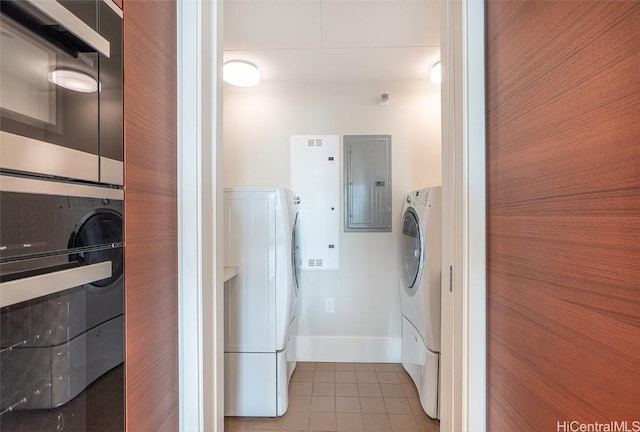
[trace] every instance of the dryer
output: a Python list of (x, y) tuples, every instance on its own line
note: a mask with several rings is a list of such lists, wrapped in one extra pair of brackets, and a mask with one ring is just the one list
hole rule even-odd
[(403, 320), (402, 351), (402, 363), (414, 382), (418, 391), (422, 407), (429, 416), (439, 419), (439, 368), (441, 308), (440, 302), (441, 284), (441, 217), (441, 187), (432, 187), (413, 191), (406, 195), (403, 205), (400, 256), (400, 289)]
[(224, 190), (224, 266), (238, 267), (238, 275), (225, 285), (225, 393), (225, 416), (280, 416), (286, 412), (288, 405), (288, 383), (296, 364), (293, 344), (296, 328), (297, 289), (294, 278), (295, 252), (295, 222), (297, 214), (297, 198), (293, 192), (282, 188), (232, 188)]

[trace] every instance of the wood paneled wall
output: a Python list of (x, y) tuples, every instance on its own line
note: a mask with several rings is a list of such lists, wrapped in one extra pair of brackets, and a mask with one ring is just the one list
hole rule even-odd
[(565, 421), (598, 422), (640, 420), (640, 1), (487, 1), (487, 26), (488, 296), (488, 432), (556, 431)]
[(125, 253), (126, 297), (125, 304), (126, 334), (126, 425), (129, 432), (178, 431), (178, 303), (177, 230), (177, 100), (176, 1), (129, 1), (124, 3), (125, 20), (124, 34), (125, 176)]

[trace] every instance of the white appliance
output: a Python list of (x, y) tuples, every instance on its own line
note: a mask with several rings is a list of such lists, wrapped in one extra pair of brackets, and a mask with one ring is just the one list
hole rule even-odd
[(429, 416), (439, 419), (439, 372), (441, 307), (440, 303), (441, 281), (441, 187), (432, 187), (411, 192), (406, 195), (403, 208), (400, 255), (400, 288), (403, 319), (402, 348), (401, 358), (403, 365), (415, 383), (419, 394), (422, 407)]
[(252, 416), (271, 417), (283, 415), (288, 408), (288, 383), (296, 364), (292, 339), (296, 333), (297, 287), (294, 274), (296, 241), (297, 199), (292, 191), (281, 188), (231, 188), (224, 191), (224, 266), (238, 267), (238, 275), (225, 284), (225, 412), (226, 416)]

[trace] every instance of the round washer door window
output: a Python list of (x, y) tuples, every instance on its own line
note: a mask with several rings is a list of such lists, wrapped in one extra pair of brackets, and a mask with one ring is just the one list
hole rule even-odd
[(402, 227), (401, 250), (401, 267), (400, 271), (402, 284), (406, 292), (410, 295), (414, 295), (418, 280), (419, 273), (421, 269), (422, 249), (422, 243), (417, 214), (411, 207), (404, 213)]
[[(80, 222), (72, 234), (69, 243), (69, 248), (77, 248), (118, 243), (122, 241), (122, 217), (116, 212), (104, 210), (91, 213)], [(112, 262), (112, 276), (89, 284), (87, 288), (93, 292), (106, 292), (123, 274), (123, 252), (122, 247), (107, 247), (103, 249), (74, 254), (73, 259), (87, 265), (108, 261)]]

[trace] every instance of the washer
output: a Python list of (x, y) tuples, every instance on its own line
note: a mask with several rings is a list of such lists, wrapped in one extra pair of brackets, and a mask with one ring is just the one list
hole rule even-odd
[(406, 195), (403, 206), (400, 255), (400, 289), (403, 320), (402, 353), (402, 364), (414, 381), (420, 397), (422, 407), (429, 416), (439, 419), (439, 368), (441, 308), (440, 302), (441, 284), (441, 187), (432, 187), (413, 191)]
[(288, 407), (288, 382), (296, 366), (294, 339), (296, 333), (297, 301), (297, 291), (294, 272), (296, 248), (295, 225), (298, 203), (297, 198), (293, 192), (282, 188), (232, 188), (224, 190), (224, 266), (238, 267), (238, 275), (225, 284), (225, 416), (279, 416), (285, 413)]

